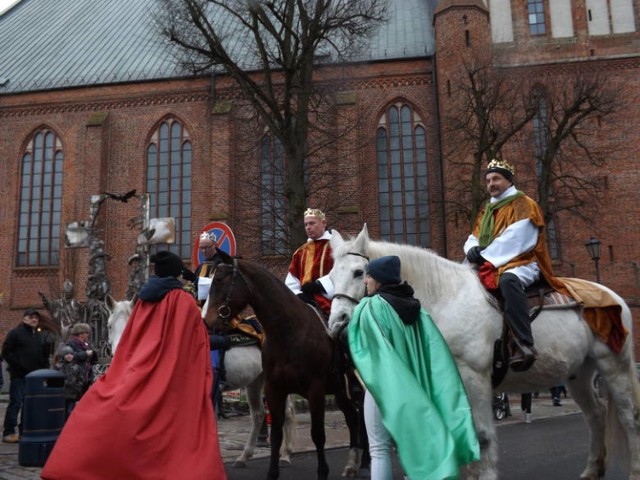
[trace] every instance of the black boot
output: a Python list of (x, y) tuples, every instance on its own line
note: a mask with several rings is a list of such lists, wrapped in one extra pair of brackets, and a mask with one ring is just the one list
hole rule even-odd
[(528, 301), (521, 282), (517, 276), (511, 273), (503, 273), (500, 278), (499, 286), (504, 302), (504, 310), (505, 316), (513, 336), (511, 344), (511, 350), (512, 354), (509, 361), (510, 368), (515, 371), (523, 371), (529, 369), (535, 361), (537, 353), (533, 344), (533, 340), (531, 330)]

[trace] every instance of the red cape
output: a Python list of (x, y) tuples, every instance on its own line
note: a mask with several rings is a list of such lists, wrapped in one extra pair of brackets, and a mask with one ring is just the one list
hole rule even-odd
[(210, 396), (212, 376), (208, 337), (194, 299), (183, 290), (173, 289), (158, 303), (138, 301), (123, 334), (115, 356), (107, 372), (93, 385), (76, 406), (61, 433), (42, 472), (42, 478), (66, 480), (119, 480), (183, 478), (193, 480), (227, 479), (219, 448), (217, 430)]

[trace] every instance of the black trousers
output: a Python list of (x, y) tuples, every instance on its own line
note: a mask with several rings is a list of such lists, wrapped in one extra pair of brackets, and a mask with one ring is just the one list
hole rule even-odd
[(529, 312), (528, 300), (521, 281), (517, 276), (511, 273), (505, 273), (500, 276), (499, 287), (504, 303), (504, 311), (506, 319), (514, 335), (519, 342), (525, 346), (532, 347), (534, 343), (531, 331), (531, 324)]

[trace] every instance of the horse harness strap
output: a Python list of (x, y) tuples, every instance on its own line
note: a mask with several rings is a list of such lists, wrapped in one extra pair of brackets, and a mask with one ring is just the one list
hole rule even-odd
[(355, 299), (355, 298), (345, 294), (339, 293), (337, 293), (333, 295), (333, 299), (340, 298), (348, 300), (355, 304), (359, 304), (359, 300)]
[[(233, 259), (232, 270), (232, 275), (230, 284), (227, 293), (223, 302), (218, 309), (219, 316), (224, 319), (228, 319), (230, 315), (230, 310), (229, 306), (236, 278), (236, 274), (240, 276), (247, 287), (249, 291), (250, 296), (253, 296), (253, 290), (250, 284), (244, 276), (244, 275), (238, 268), (237, 263), (237, 259), (235, 258)], [(222, 265), (230, 265), (220, 263), (215, 269), (210, 278), (214, 279), (218, 269)]]
[[(333, 295), (333, 299), (340, 298), (345, 299), (357, 305), (359, 302), (359, 300), (353, 297), (346, 294), (340, 293), (336, 293)], [(365, 259), (369, 262), (371, 258), (367, 256), (358, 252), (353, 252), (349, 251), (351, 252), (347, 252), (347, 255), (351, 255), (358, 256)]]

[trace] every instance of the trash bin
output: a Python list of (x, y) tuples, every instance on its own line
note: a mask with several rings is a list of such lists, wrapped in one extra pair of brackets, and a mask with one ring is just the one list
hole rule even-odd
[(61, 431), (65, 421), (64, 374), (58, 371), (50, 369), (41, 369), (30, 373), (25, 378), (25, 395), (23, 407), (22, 426), (22, 433), (20, 437), (18, 461), (21, 466), (34, 467), (43, 467)]

